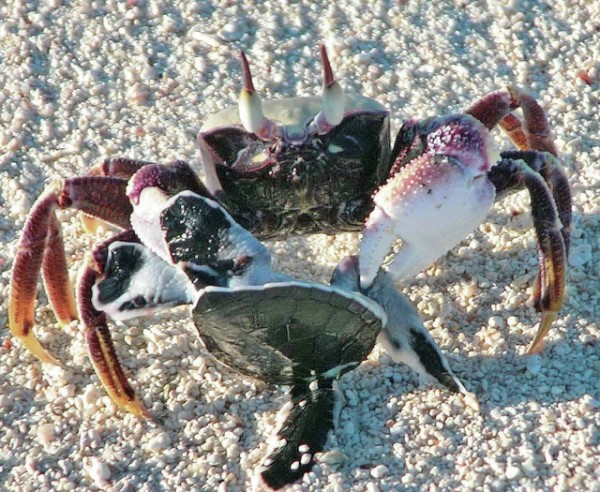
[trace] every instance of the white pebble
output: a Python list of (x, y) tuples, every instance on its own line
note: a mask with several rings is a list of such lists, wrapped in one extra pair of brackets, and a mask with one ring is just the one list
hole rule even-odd
[(148, 450), (154, 453), (160, 453), (170, 445), (170, 438), (166, 432), (161, 432), (150, 440), (147, 446)]
[(510, 465), (506, 467), (505, 475), (508, 480), (512, 480), (520, 477), (522, 473), (520, 468), (513, 465)]
[(228, 23), (220, 30), (219, 35), (224, 41), (231, 42), (240, 40), (243, 35), (243, 26), (239, 23), (235, 21), (232, 21)]
[(11, 396), (7, 395), (0, 395), (0, 408), (7, 408), (11, 406), (12, 404), (12, 400)]
[(301, 456), (301, 457), (300, 461), (302, 465), (306, 465), (311, 462), (310, 461), (312, 457), (313, 456), (309, 453), (303, 453)]
[(55, 433), (55, 429), (54, 424), (50, 423), (42, 424), (38, 426), (37, 434), (40, 441), (43, 445), (47, 445), (54, 439)]
[(83, 395), (83, 401), (88, 405), (96, 407), (97, 402), (101, 395), (98, 389), (93, 384), (87, 386), (85, 391)]
[(591, 244), (581, 244), (571, 248), (568, 261), (570, 266), (574, 268), (581, 268), (586, 264), (592, 261), (592, 248)]
[(111, 477), (111, 471), (108, 465), (99, 459), (95, 457), (91, 457), (86, 465), (84, 465), (87, 472), (91, 479), (99, 486), (104, 486)]
[(388, 467), (382, 464), (377, 466), (372, 469), (371, 469), (370, 473), (372, 477), (377, 479), (381, 478), (385, 476), (389, 473)]
[(540, 373), (542, 367), (542, 363), (541, 358), (539, 355), (535, 354), (528, 357), (527, 358), (526, 366), (529, 373), (533, 375), (536, 375)]

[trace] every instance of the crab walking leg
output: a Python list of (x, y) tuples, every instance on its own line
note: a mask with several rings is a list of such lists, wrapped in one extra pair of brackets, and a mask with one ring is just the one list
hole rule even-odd
[(34, 316), (34, 304), (40, 271), (43, 271), (44, 284), (54, 311), (59, 322), (64, 323), (74, 320), (73, 299), (68, 280), (68, 273), (64, 255), (64, 248), (58, 221), (55, 214), (56, 208), (73, 208), (85, 212), (122, 227), (128, 227), (131, 206), (125, 194), (126, 181), (118, 178), (85, 177), (70, 179), (48, 188), (38, 199), (33, 206), (24, 228), (19, 244), (12, 271), (9, 298), (9, 327), (13, 335), (20, 339), (28, 349), (42, 361), (56, 364), (57, 360), (43, 348), (32, 332)]
[[(527, 151), (508, 151), (501, 154), (501, 158), (512, 160), (521, 160), (532, 170), (540, 174), (544, 179), (551, 191), (561, 225), (561, 229), (567, 257), (570, 249), (570, 238), (572, 218), (572, 200), (567, 178), (558, 159), (549, 152)], [(499, 169), (491, 172), (490, 179), (494, 182), (499, 198), (509, 192), (523, 188), (524, 182), (512, 176), (510, 172), (504, 172)]]
[(305, 381), (292, 387), (291, 394), (291, 401), (281, 410), (289, 412), (277, 434), (282, 443), (267, 459), (266, 470), (261, 472), (261, 478), (270, 489), (277, 490), (299, 479), (315, 465), (315, 453), (322, 452), (326, 443), (328, 434), (335, 427), (337, 404), (339, 397), (332, 385), (333, 379), (321, 379), (309, 386)]
[[(541, 167), (537, 164), (528, 165), (527, 161), (534, 163), (537, 159), (553, 159), (549, 153), (532, 153), (510, 152), (501, 155), (505, 158), (490, 172), (489, 178), (500, 194), (510, 189), (526, 187), (530, 192), (533, 219), (536, 232), (539, 270), (533, 295), (534, 305), (537, 311), (542, 313), (542, 319), (536, 335), (528, 350), (529, 354), (541, 351), (543, 338), (562, 307), (565, 285), (567, 248), (563, 236), (562, 226), (551, 191), (540, 174), (533, 169)], [(517, 159), (521, 155), (522, 159)]]
[(149, 417), (149, 414), (137, 398), (123, 371), (117, 356), (107, 324), (106, 315), (96, 310), (92, 304), (92, 288), (100, 276), (100, 272), (88, 265), (84, 270), (79, 282), (78, 295), (78, 306), (91, 362), (101, 382), (109, 395), (118, 407), (139, 417)]
[[(520, 119), (512, 114), (507, 115), (499, 124), (520, 151), (533, 150), (547, 153), (544, 158), (528, 157), (526, 153), (521, 152), (516, 158), (522, 158), (535, 171), (539, 172), (544, 178), (551, 189), (562, 226), (561, 231), (565, 244), (567, 256), (570, 248), (570, 234), (572, 218), (572, 200), (568, 180), (557, 157), (557, 153), (554, 145), (549, 136), (550, 130), (544, 113), (534, 100), (530, 105), (534, 107), (525, 113), (526, 117), (525, 121), (527, 128), (524, 128)], [(511, 158), (511, 153), (504, 153), (505, 158)]]
[(499, 125), (503, 131), (509, 138), (518, 150), (527, 150), (530, 148), (527, 136), (520, 120), (516, 115), (509, 113), (499, 123)]
[(70, 285), (62, 235), (62, 230), (56, 214), (52, 213), (49, 217), (49, 223), (48, 234), (43, 254), (42, 269), (42, 276), (45, 290), (49, 298), (53, 310), (60, 324), (65, 324), (78, 318), (73, 291)]
[[(126, 158), (110, 158), (104, 160), (102, 163), (95, 165), (88, 171), (87, 176), (116, 177), (127, 180), (143, 167), (156, 164), (154, 162), (138, 160)], [(90, 215), (82, 214), (81, 219), (86, 232), (91, 233), (95, 233), (103, 221)]]
[[(523, 158), (532, 169), (542, 174), (552, 191), (562, 226), (561, 230), (568, 255), (570, 243), (570, 230), (572, 209), (571, 196), (567, 178), (563, 171), (557, 158), (558, 154), (556, 147), (552, 139), (550, 126), (545, 112), (538, 102), (530, 95), (516, 88), (511, 88), (507, 91), (499, 91), (487, 94), (465, 112), (480, 120), (489, 130), (498, 125), (504, 131), (516, 147), (521, 151), (532, 150), (549, 154), (545, 159), (517, 157)], [(511, 110), (521, 107), (523, 113), (524, 121), (520, 120)]]
[(483, 96), (464, 111), (478, 120), (490, 131), (499, 124), (503, 118), (519, 107), (519, 103), (516, 98), (516, 94), (515, 90), (509, 88), (508, 90), (503, 90), (495, 91)]
[(127, 158), (108, 158), (101, 163), (93, 166), (89, 171), (87, 175), (92, 176), (117, 177), (127, 180), (142, 168), (151, 165), (156, 165), (157, 163), (153, 162)]
[[(556, 147), (551, 137), (551, 132), (549, 123), (545, 112), (538, 102), (530, 95), (517, 89), (511, 89), (523, 113), (524, 121), (524, 134), (526, 139), (527, 145), (526, 149), (519, 147), (522, 150), (531, 149), (550, 153), (555, 156), (559, 156)], [(499, 122), (500, 127), (510, 135), (518, 135), (518, 130), (515, 126), (515, 120), (510, 114)], [(512, 127), (512, 133), (506, 129)]]
[[(19, 244), (12, 270), (9, 298), (9, 327), (12, 334), (16, 337), (37, 357), (44, 362), (58, 364), (57, 360), (43, 348), (33, 333), (34, 317), (34, 303), (36, 295), (39, 273), (42, 266), (48, 231), (50, 227), (50, 219), (54, 214), (54, 208), (56, 204), (56, 197), (53, 191), (49, 190), (40, 196), (34, 205), (26, 223)], [(61, 278), (65, 278), (65, 272), (61, 272)], [(59, 250), (56, 254), (62, 254)]]
[(139, 244), (139, 240), (132, 230), (127, 230), (119, 233), (98, 245), (94, 250), (78, 281), (78, 295), (77, 302), (80, 316), (91, 362), (101, 382), (110, 396), (118, 407), (139, 416), (147, 417), (149, 414), (138, 400), (123, 371), (117, 357), (107, 323), (106, 314), (96, 309), (93, 303), (93, 288), (104, 275), (106, 268), (110, 246), (116, 243)]

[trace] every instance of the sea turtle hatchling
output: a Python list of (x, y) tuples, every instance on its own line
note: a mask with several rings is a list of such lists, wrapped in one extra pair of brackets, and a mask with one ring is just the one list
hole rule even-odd
[[(195, 325), (206, 348), (217, 360), (235, 371), (271, 384), (290, 385), (290, 401), (286, 406), (287, 416), (278, 432), (279, 444), (268, 457), (260, 476), (265, 485), (277, 489), (298, 479), (315, 464), (315, 453), (323, 451), (329, 431), (333, 428), (340, 402), (334, 386), (335, 380), (365, 361), (378, 339), (395, 360), (405, 362), (428, 379), (435, 379), (452, 391), (463, 394), (466, 404), (477, 408), (477, 401), (454, 374), (431, 336), (424, 327), (414, 307), (397, 289), (387, 274), (381, 270), (368, 289), (361, 289), (357, 257), (346, 257), (337, 267), (329, 285), (297, 280), (272, 269), (270, 253), (260, 242), (237, 224), (227, 212), (214, 201), (186, 190), (170, 197), (156, 186), (147, 190), (134, 208), (133, 217), (142, 218), (156, 229), (151, 243), (124, 242), (122, 237), (101, 245), (95, 252), (96, 268), (102, 267), (100, 280), (80, 296), (79, 302), (83, 320), (91, 328), (99, 317), (103, 322), (93, 330), (103, 333), (98, 340), (92, 339), (89, 347), (97, 371), (112, 397), (130, 410), (144, 412), (137, 400), (120, 395), (133, 395), (110, 343), (104, 314), (115, 320), (123, 320), (174, 305), (190, 304)], [(95, 278), (96, 272), (91, 268), (83, 274)]]

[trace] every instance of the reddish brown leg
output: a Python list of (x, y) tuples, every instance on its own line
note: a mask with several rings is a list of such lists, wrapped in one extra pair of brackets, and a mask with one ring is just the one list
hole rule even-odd
[[(544, 110), (533, 97), (517, 89), (512, 88), (504, 92), (500, 91), (486, 96), (472, 106), (467, 112), (480, 120), (490, 129), (497, 123), (520, 151), (502, 153), (503, 160), (487, 175), (496, 187), (498, 196), (508, 191), (525, 187), (530, 191), (534, 225), (536, 230), (539, 271), (533, 296), (535, 309), (542, 313), (542, 319), (534, 340), (528, 349), (528, 353), (538, 352), (542, 347), (542, 341), (561, 308), (564, 295), (566, 271), (566, 259), (569, 251), (572, 207), (571, 196), (567, 178), (557, 157), (557, 151), (551, 136), (550, 127)], [(523, 113), (523, 121), (510, 111), (520, 107)]]
[(543, 110), (535, 100), (526, 94), (521, 94), (520, 101), (523, 110), (524, 118), (523, 122), (512, 113), (501, 119), (500, 126), (519, 150), (534, 150), (550, 154), (545, 157), (542, 165), (534, 166), (533, 169), (541, 174), (551, 189), (562, 226), (561, 231), (568, 256), (570, 245), (570, 236), (572, 217), (572, 199), (567, 177), (557, 156), (557, 150), (552, 140), (548, 121)]
[(20, 339), (29, 350), (44, 362), (57, 363), (56, 359), (43, 348), (33, 334), (34, 303), (40, 271), (43, 270), (44, 283), (53, 309), (59, 321), (65, 323), (75, 318), (75, 311), (73, 307), (73, 296), (69, 286), (67, 265), (64, 256), (64, 248), (58, 221), (55, 214), (55, 208), (71, 208), (79, 210), (124, 228), (129, 228), (129, 218), (132, 209), (125, 192), (127, 182), (123, 179), (90, 176), (70, 179), (61, 184), (49, 187), (36, 201), (24, 227), (13, 266), (9, 297), (9, 327), (13, 335)]
[[(516, 146), (522, 150), (527, 150), (531, 149), (543, 152), (548, 152), (556, 157), (558, 155), (556, 147), (552, 139), (550, 127), (547, 117), (544, 110), (534, 98), (525, 92), (513, 88), (510, 91), (516, 102), (523, 112), (524, 124), (524, 129), (518, 119), (511, 115), (502, 119), (499, 124), (502, 129), (508, 132), (509, 138), (511, 134), (507, 129), (512, 128), (512, 133), (516, 135), (519, 143), (513, 140)], [(523, 136), (525, 137), (526, 147), (520, 147)]]
[(92, 303), (92, 287), (102, 275), (104, 270), (108, 248), (111, 243), (117, 241), (134, 242), (138, 241), (133, 231), (126, 231), (113, 237), (96, 248), (78, 283), (78, 305), (91, 362), (101, 382), (109, 395), (118, 407), (139, 417), (149, 417), (148, 412), (137, 398), (133, 389), (130, 385), (119, 361), (109, 331), (105, 314), (96, 310)]
[(60, 224), (56, 216), (53, 212), (49, 218), (49, 223), (48, 234), (43, 254), (42, 269), (42, 276), (45, 290), (48, 296), (55, 315), (60, 323), (65, 324), (78, 318), (77, 314), (73, 292), (70, 286), (68, 274), (68, 268), (64, 251), (64, 246)]
[(528, 353), (538, 352), (542, 346), (542, 341), (562, 307), (565, 285), (566, 263), (566, 248), (552, 192), (538, 169), (543, 165), (544, 159), (554, 158), (549, 154), (530, 151), (513, 151), (502, 154), (503, 159), (491, 170), (488, 176), (500, 195), (509, 190), (527, 188), (530, 193), (533, 219), (536, 233), (539, 271), (533, 295), (534, 305), (537, 311), (542, 313), (542, 319), (534, 340), (528, 349)]
[[(9, 327), (13, 335), (20, 339), (23, 344), (35, 355), (44, 362), (58, 364), (57, 360), (43, 348), (32, 332), (34, 321), (34, 303), (36, 295), (39, 273), (42, 266), (47, 235), (50, 227), (50, 217), (54, 215), (54, 208), (56, 204), (56, 197), (54, 191), (50, 190), (40, 196), (34, 205), (26, 223), (20, 240), (12, 271), (9, 299)], [(64, 280), (68, 273), (62, 270), (59, 275)], [(60, 250), (57, 254), (61, 254)]]
[[(138, 171), (143, 167), (150, 165), (154, 165), (155, 163), (148, 161), (137, 160), (125, 158), (110, 158), (105, 160), (101, 163), (94, 166), (88, 171), (87, 176), (93, 176), (114, 177), (128, 180)], [(103, 221), (90, 215), (82, 214), (81, 217), (82, 223), (86, 232), (95, 233)]]

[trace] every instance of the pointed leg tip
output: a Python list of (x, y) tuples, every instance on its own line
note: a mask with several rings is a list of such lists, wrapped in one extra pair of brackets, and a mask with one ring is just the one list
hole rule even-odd
[(155, 421), (155, 420), (150, 413), (136, 397), (133, 401), (130, 401), (122, 405), (122, 409), (140, 419), (150, 420), (151, 421)]
[(529, 355), (536, 354), (542, 351), (543, 345), (543, 340), (546, 335), (549, 331), (553, 322), (557, 317), (557, 313), (553, 311), (547, 311), (542, 314), (542, 318), (540, 322), (538, 330), (526, 353)]
[(22, 344), (34, 355), (41, 361), (44, 363), (47, 363), (59, 366), (62, 366), (62, 364), (42, 346), (37, 338), (31, 333), (27, 335), (23, 336), (18, 336)]
[(480, 405), (475, 394), (471, 392), (467, 392), (463, 394), (463, 400), (466, 407), (470, 408), (476, 412), (480, 412)]
[(57, 319), (58, 322), (61, 327), (64, 327), (70, 324), (71, 322), (76, 321), (79, 319), (77, 313), (75, 312), (69, 312), (67, 316), (63, 316)]

